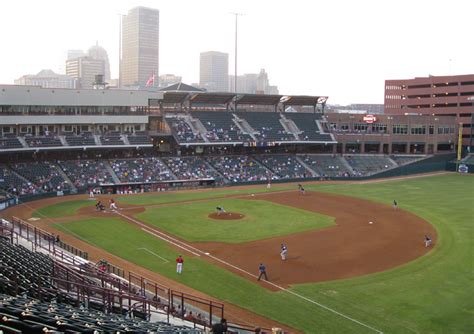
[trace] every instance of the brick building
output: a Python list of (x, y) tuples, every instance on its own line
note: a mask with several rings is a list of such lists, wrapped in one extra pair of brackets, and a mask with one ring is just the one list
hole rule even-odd
[(398, 80), (385, 80), (385, 114), (390, 115), (418, 114), (431, 115), (441, 115), (456, 116), (456, 123), (463, 123), (463, 145), (473, 145), (472, 129), (474, 110), (474, 100), (470, 99), (474, 96), (474, 74), (468, 75), (446, 76), (433, 76), (410, 79)]

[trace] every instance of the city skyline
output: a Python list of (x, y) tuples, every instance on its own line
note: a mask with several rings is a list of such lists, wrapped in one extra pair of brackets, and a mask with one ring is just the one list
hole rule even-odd
[[(240, 12), (244, 14), (239, 20), (239, 75), (255, 72), (257, 68), (265, 68), (282, 94), (325, 95), (330, 96), (330, 103), (383, 103), (384, 91), (384, 80), (434, 75), (469, 74), (474, 72), (474, 65), (471, 60), (473, 47), (468, 34), (471, 20), (469, 14), (474, 8), (474, 3), (461, 0), (453, 1), (448, 7), (444, 1), (433, 1), (429, 3), (402, 1), (393, 6), (373, 1), (324, 3), (292, 2), (290, 7), (283, 1), (266, 2), (234, 1), (222, 3), (203, 1), (198, 4), (188, 1), (177, 3), (158, 3), (148, 0), (139, 3), (125, 0), (105, 4), (87, 0), (75, 10), (75, 16), (68, 16), (69, 8), (68, 1), (46, 1), (39, 3), (28, 3), (29, 11), (24, 11), (26, 1), (0, 3), (0, 29), (10, 32), (2, 36), (3, 46), (11, 52), (1, 54), (0, 63), (0, 83), (13, 84), (14, 80), (27, 73), (37, 73), (44, 68), (63, 73), (67, 49), (86, 49), (96, 41), (109, 52), (112, 79), (118, 76), (119, 17), (133, 7), (142, 6), (154, 8), (160, 11), (160, 73), (172, 73), (182, 77), (182, 81), (189, 84), (199, 81), (199, 54), (207, 50), (216, 50), (229, 54), (229, 74), (233, 74), (234, 42), (234, 18), (229, 12)], [(30, 54), (31, 50), (40, 50), (33, 59)], [(87, 17), (87, 25), (78, 24)], [(54, 9), (45, 13), (44, 8)]]

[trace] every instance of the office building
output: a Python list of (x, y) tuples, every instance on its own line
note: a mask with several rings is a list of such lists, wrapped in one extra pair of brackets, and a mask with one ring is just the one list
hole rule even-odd
[(435, 115), (443, 115), (456, 116), (458, 124), (462, 123), (463, 129), (462, 133), (463, 145), (472, 145), (472, 130), (474, 110), (474, 92), (474, 74), (468, 75), (418, 77), (413, 79), (391, 80), (385, 80), (385, 114), (392, 115), (414, 114)]
[(14, 81), (15, 85), (26, 85), (39, 86), (43, 88), (68, 88), (72, 89), (76, 88), (76, 81), (75, 79), (63, 74), (58, 74), (48, 69), (40, 71), (37, 75), (25, 75)]
[(135, 7), (128, 12), (122, 19), (122, 54), (120, 80), (122, 87), (137, 88), (158, 87), (159, 65), (159, 10), (143, 7)]
[(200, 87), (205, 89), (210, 92), (229, 92), (228, 58), (228, 54), (220, 52), (212, 51), (207, 52), (200, 53)]
[(77, 80), (77, 88), (86, 89), (92, 89), (97, 75), (105, 75), (105, 65), (103, 60), (99, 59), (94, 59), (90, 57), (81, 57), (79, 58), (71, 59), (66, 61), (66, 75)]

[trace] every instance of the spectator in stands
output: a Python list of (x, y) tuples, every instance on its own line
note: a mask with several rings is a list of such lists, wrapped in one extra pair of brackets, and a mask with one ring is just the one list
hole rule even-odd
[(213, 325), (211, 329), (212, 333), (217, 333), (222, 334), (226, 332), (227, 332), (228, 328), (226, 319), (224, 318), (222, 318), (220, 322)]

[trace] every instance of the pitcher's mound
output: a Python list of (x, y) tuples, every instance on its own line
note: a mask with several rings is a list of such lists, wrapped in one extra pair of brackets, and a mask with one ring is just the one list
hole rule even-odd
[(228, 220), (236, 220), (244, 218), (244, 215), (242, 214), (231, 212), (224, 212), (219, 214), (215, 212), (210, 214), (209, 215), (208, 217), (213, 219)]

